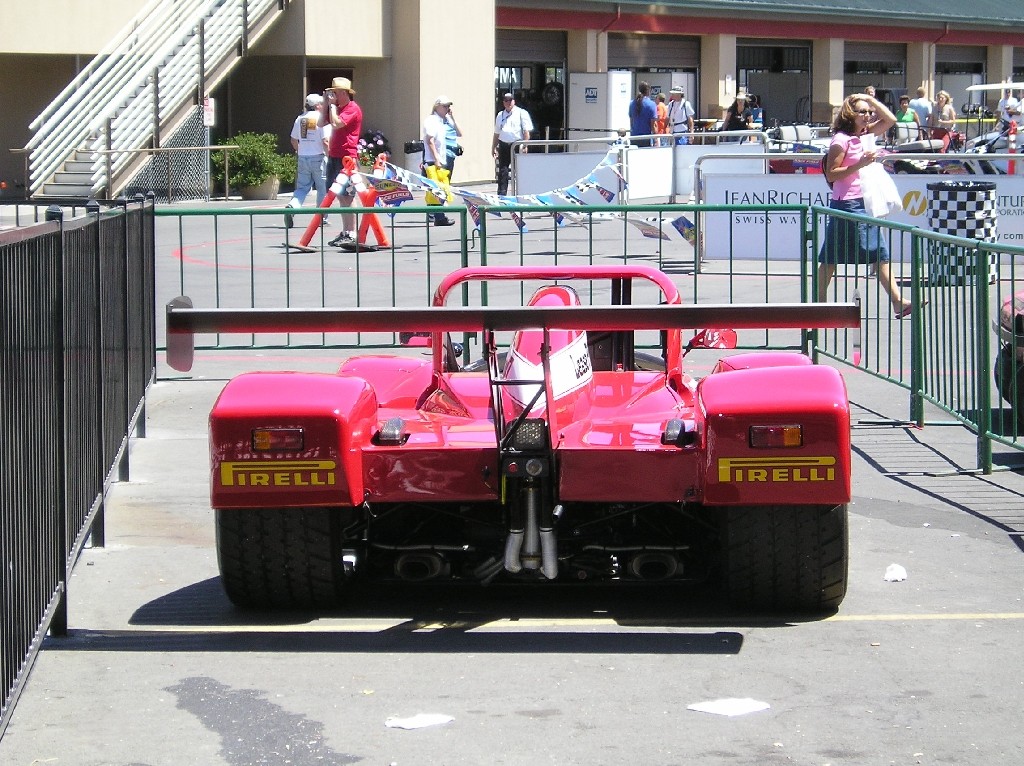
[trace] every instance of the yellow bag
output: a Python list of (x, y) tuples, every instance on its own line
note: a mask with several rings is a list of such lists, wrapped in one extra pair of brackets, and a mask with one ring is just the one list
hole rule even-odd
[[(450, 188), (449, 183), (450, 171), (435, 165), (426, 165), (425, 172), (427, 178), (436, 182), (442, 186), (446, 191)], [(443, 205), (446, 203), (442, 200), (431, 191), (427, 191), (425, 195), (425, 200), (427, 205)]]

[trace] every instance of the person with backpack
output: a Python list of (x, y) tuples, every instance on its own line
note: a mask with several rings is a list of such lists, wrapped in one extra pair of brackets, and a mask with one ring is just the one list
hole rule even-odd
[(685, 145), (690, 143), (690, 136), (694, 131), (694, 123), (695, 111), (689, 101), (685, 99), (684, 88), (675, 85), (669, 92), (670, 102), (668, 108), (668, 132), (676, 135), (676, 144)]

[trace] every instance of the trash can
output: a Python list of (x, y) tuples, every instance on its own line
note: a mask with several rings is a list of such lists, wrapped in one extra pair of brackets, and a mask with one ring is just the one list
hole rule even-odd
[(417, 175), (422, 175), (422, 170), (421, 165), (423, 157), (424, 145), (422, 140), (417, 140), (404, 143), (405, 159), (404, 168), (408, 171)]
[[(995, 243), (997, 235), (997, 188), (994, 182), (963, 182), (940, 182), (927, 184), (928, 200), (928, 223), (932, 231), (958, 237)], [(928, 246), (929, 283), (933, 285), (972, 285), (975, 272), (974, 254), (961, 247), (935, 242)], [(988, 262), (988, 279), (992, 283), (996, 272), (993, 254)]]

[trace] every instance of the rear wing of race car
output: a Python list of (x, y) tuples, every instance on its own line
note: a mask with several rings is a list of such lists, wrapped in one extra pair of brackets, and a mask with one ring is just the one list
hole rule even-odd
[(194, 358), (194, 335), (203, 333), (398, 332), (458, 332), (567, 329), (594, 331), (661, 330), (668, 328), (728, 327), (735, 329), (812, 329), (857, 328), (860, 322), (859, 308), (855, 303), (668, 305), (646, 306), (628, 305), (606, 306), (587, 306), (372, 308), (198, 309), (186, 295), (169, 301), (166, 308), (167, 362), (176, 371), (190, 371)]

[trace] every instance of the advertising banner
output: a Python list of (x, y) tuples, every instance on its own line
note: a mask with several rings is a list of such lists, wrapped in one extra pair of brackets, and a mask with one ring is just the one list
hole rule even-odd
[[(706, 257), (713, 259), (743, 258), (764, 258), (764, 247), (742, 247), (743, 242), (768, 242), (770, 259), (800, 259), (800, 216), (796, 213), (767, 213), (760, 211), (707, 212), (703, 228), (708, 233), (705, 238)], [(907, 174), (892, 176), (901, 195), (904, 209), (885, 219), (928, 229), (928, 184), (945, 181), (995, 182), (997, 186), (996, 214), (998, 223), (997, 242), (1024, 247), (1024, 176)], [(737, 206), (792, 205), (818, 205), (827, 207), (832, 197), (822, 175), (786, 174), (752, 175), (709, 175), (704, 178), (705, 204)]]

